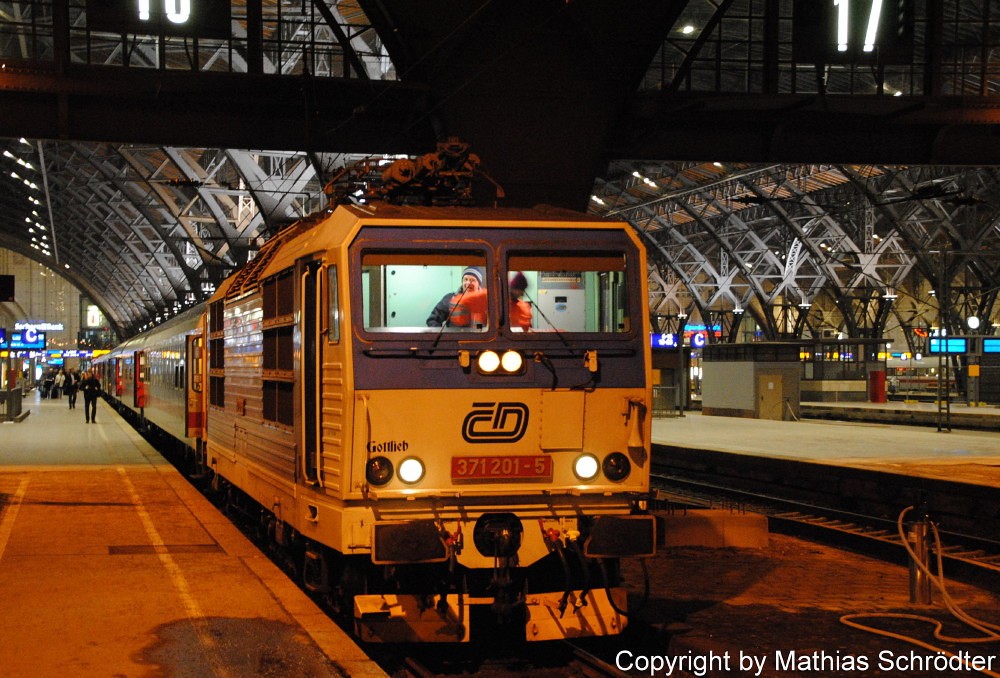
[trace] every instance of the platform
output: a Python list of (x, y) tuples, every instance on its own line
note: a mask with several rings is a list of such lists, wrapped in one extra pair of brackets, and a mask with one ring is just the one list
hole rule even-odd
[(94, 425), (85, 423), (82, 397), (73, 411), (65, 400), (40, 400), (34, 392), (24, 401), (31, 414), (21, 422), (0, 424), (0, 626), (0, 672), (5, 678), (141, 676), (242, 676), (246, 675), (379, 676), (386, 675), (304, 594), (191, 485), (101, 400)]
[(691, 412), (682, 417), (653, 419), (652, 443), (749, 455), (789, 459), (882, 471), (996, 487), (1000, 487), (1000, 416), (997, 431), (966, 431), (954, 429), (946, 432), (927, 427), (818, 420), (783, 421), (717, 416), (705, 416), (698, 412)]
[(1000, 431), (1000, 406), (983, 403), (972, 404), (956, 401), (949, 404), (947, 412), (940, 412), (936, 402), (926, 402), (893, 400), (886, 403), (850, 402), (804, 402), (800, 404), (801, 419), (825, 419), (894, 424), (911, 424), (939, 429)]

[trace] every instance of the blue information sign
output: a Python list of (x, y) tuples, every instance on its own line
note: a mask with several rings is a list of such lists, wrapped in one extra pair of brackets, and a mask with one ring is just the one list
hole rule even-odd
[(39, 332), (32, 329), (13, 331), (10, 337), (8, 348), (11, 350), (44, 350), (46, 346), (46, 336), (44, 332)]
[(7, 349), (7, 343), (6, 328), (0, 328), (0, 349)]
[(673, 333), (653, 333), (651, 336), (651, 344), (652, 348), (676, 348), (679, 346), (677, 335)]
[(983, 337), (983, 346), (982, 351), (984, 354), (991, 353), (1000, 353), (1000, 338), (995, 338)]
[(929, 352), (932, 354), (938, 354), (942, 353), (949, 354), (963, 354), (968, 352), (968, 339), (964, 337), (937, 338), (933, 337), (929, 339)]

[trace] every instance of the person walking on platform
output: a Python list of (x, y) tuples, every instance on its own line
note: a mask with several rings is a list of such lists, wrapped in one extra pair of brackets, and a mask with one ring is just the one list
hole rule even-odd
[(64, 385), (64, 391), (67, 397), (69, 409), (75, 409), (78, 387), (79, 387), (80, 377), (79, 373), (75, 370), (70, 369), (66, 374)]
[(84, 398), (86, 423), (96, 423), (96, 411), (97, 399), (101, 393), (101, 385), (94, 372), (89, 372), (80, 384), (80, 388), (83, 392)]
[(54, 377), (54, 383), (52, 389), (51, 397), (58, 399), (61, 397), (65, 382), (65, 372), (61, 368)]

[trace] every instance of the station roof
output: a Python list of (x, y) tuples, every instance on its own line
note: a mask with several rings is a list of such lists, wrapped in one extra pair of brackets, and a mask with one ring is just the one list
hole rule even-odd
[[(885, 57), (848, 59), (803, 53), (793, 2), (600, 2), (441, 3), (415, 10), (404, 0), (291, 2), (253, 0), (231, 3), (231, 37), (185, 37), (96, 30), (83, 3), (13, 2), (0, 19), (0, 244), (50, 266), (94, 299), (123, 338), (201, 301), (285, 225), (325, 205), (323, 186), (337, 169), (363, 156), (423, 153), (444, 133), (471, 140), (493, 185), (499, 184), (509, 206), (549, 203), (631, 221), (650, 248), (651, 313), (668, 324), (685, 315), (731, 323), (739, 313), (750, 312), (771, 339), (831, 325), (862, 336), (892, 314), (899, 324), (926, 325), (975, 313), (993, 320), (1000, 279), (1000, 198), (994, 158), (1000, 157), (1000, 19), (985, 0), (907, 3), (909, 43), (886, 46)], [(929, 297), (941, 288), (950, 291), (946, 309)]]

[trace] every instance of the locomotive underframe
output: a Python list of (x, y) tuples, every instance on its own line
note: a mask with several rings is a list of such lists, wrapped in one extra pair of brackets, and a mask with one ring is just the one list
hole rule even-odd
[[(215, 476), (239, 488), (259, 509), (268, 534), (296, 561), (292, 568), (308, 587), (337, 599), (335, 606), (351, 611), (360, 637), (371, 642), (469, 642), (476, 627), (515, 626), (523, 630), (514, 635), (527, 641), (618, 634), (627, 624), (627, 597), (618, 575), (618, 559), (607, 552), (619, 546), (604, 544), (593, 547), (604, 556), (597, 559), (586, 554), (593, 521), (616, 516), (618, 520), (637, 522), (621, 555), (643, 557), (655, 550), (655, 525), (651, 515), (630, 515), (638, 503), (623, 504), (620, 496), (572, 494), (525, 498), (521, 503), (494, 496), (434, 500), (433, 519), (419, 518), (428, 514), (426, 505), (419, 510), (406, 500), (342, 502), (307, 487), (286, 482), (263, 469), (241, 463), (209, 445), (208, 456)], [(502, 516), (516, 513), (521, 529), (516, 547), (508, 557), (490, 556), (474, 543), (478, 521), (485, 516)], [(432, 522), (434, 531), (402, 532), (397, 539), (405, 540), (387, 553), (409, 553), (408, 560), (374, 562), (373, 548), (378, 527), (411, 525)], [(429, 535), (434, 544), (407, 542), (414, 534)]]

